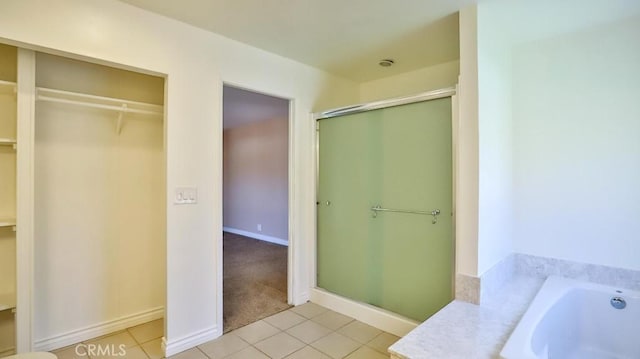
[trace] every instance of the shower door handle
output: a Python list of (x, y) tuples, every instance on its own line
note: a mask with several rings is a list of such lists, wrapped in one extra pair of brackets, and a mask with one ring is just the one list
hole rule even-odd
[(432, 224), (436, 224), (437, 222), (437, 216), (441, 213), (440, 209), (435, 209), (431, 211), (432, 219)]
[(441, 213), (440, 209), (435, 209), (429, 212), (429, 211), (406, 210), (400, 209), (396, 209), (384, 208), (380, 205), (376, 205), (370, 208), (373, 213), (373, 218), (377, 218), (378, 212), (386, 212), (405, 213), (409, 214), (428, 215), (432, 215), (432, 224), (437, 224), (437, 216)]

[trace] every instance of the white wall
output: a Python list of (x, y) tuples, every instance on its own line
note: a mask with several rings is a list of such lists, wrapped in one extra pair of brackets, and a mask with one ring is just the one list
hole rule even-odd
[(495, 3), (487, 2), (478, 5), (477, 42), (478, 92), (478, 151), (479, 170), (478, 177), (478, 275), (482, 274), (512, 252), (512, 179), (511, 100), (511, 58), (509, 32), (493, 17), (502, 13)]
[[(39, 347), (47, 340), (84, 328), (135, 316), (156, 317), (163, 312), (165, 296), (165, 231), (164, 138), (162, 117), (125, 113), (121, 132), (117, 134), (115, 124), (118, 113), (39, 101), (36, 107), (35, 132), (35, 267), (34, 338)], [(164, 79), (38, 53), (36, 60), (36, 86), (132, 100), (163, 103)], [(58, 347), (77, 342), (77, 338), (66, 338), (45, 348)]]
[[(638, 129), (638, 88), (638, 16), (640, 4), (632, 1), (616, 0), (605, 3), (597, 1), (566, 1), (559, 5), (552, 1), (526, 2), (495, 0), (477, 4), (478, 148), (479, 163), (478, 203), (477, 274), (481, 275), (512, 251), (584, 262), (638, 269), (640, 262), (631, 254), (638, 252), (638, 242), (633, 239), (639, 227), (630, 214), (638, 211), (638, 193), (634, 186), (639, 176)], [(461, 101), (464, 101), (466, 73), (473, 73), (473, 52), (464, 54), (463, 27), (471, 21), (461, 13)], [(460, 111), (464, 114), (474, 108), (469, 101)], [(612, 208), (598, 213), (590, 208)], [(469, 237), (459, 233), (459, 241)], [(463, 225), (462, 232), (472, 228)]]
[[(131, 316), (151, 313), (164, 307), (165, 269), (164, 182), (162, 176), (164, 166), (163, 145), (163, 123), (156, 118), (129, 115), (120, 135), (115, 132), (115, 114), (46, 103), (39, 103), (36, 110), (35, 185), (35, 245), (34, 338), (37, 343), (80, 329)], [(57, 347), (73, 343), (54, 343)]]
[(416, 70), (359, 84), (360, 98), (360, 102), (367, 102), (387, 99), (404, 96), (408, 96), (432, 90), (455, 86), (458, 81), (460, 62), (456, 60)]
[(513, 102), (514, 120), (513, 127), (514, 205), (514, 247), (517, 252), (639, 270), (640, 196), (640, 74), (640, 17), (636, 16), (575, 32), (515, 46), (513, 64)]
[[(253, 123), (224, 130), (224, 163), (223, 168), (224, 186), (223, 227), (270, 237), (286, 242), (288, 237), (288, 118), (276, 119), (278, 118)], [(262, 229), (256, 228), (259, 223)]]
[(467, 275), (474, 276), (478, 274), (478, 80), (477, 17), (477, 9), (475, 5), (460, 10), (460, 72), (458, 98), (459, 103), (456, 178), (456, 263), (457, 273)]
[[(166, 108), (167, 198), (173, 198), (173, 188), (183, 186), (196, 186), (198, 190), (198, 205), (178, 206), (167, 203), (167, 257), (166, 336), (170, 354), (210, 339), (223, 331), (220, 307), (221, 275), (218, 262), (222, 229), (222, 158), (221, 81), (294, 100), (293, 161), (296, 173), (292, 173), (294, 226), (295, 256), (307, 256), (314, 235), (313, 140), (314, 127), (308, 116), (311, 111), (357, 102), (357, 88), (354, 84), (292, 61), (116, 1), (96, 0), (9, 0), (0, 4), (0, 37), (27, 46), (71, 53), (151, 71), (167, 75)], [(297, 274), (296, 288), (309, 288), (309, 278), (304, 261), (298, 261), (294, 270)], [(294, 298), (295, 303), (301, 303), (306, 297), (303, 292)]]

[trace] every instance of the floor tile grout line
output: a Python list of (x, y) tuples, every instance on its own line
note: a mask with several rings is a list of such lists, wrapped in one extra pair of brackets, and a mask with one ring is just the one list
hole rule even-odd
[[(330, 335), (333, 333), (335, 333), (335, 331), (330, 331), (330, 332), (322, 336), (317, 338), (311, 342), (310, 343), (302, 342), (304, 343), (308, 346), (312, 346), (310, 345)], [(301, 341), (303, 341), (302, 340), (298, 338), (291, 334), (287, 333), (288, 334), (293, 337)], [(325, 327), (325, 328), (330, 330), (330, 329)]]
[(206, 354), (208, 353), (203, 352), (205, 351), (201, 349), (200, 346), (196, 346), (195, 348), (203, 354), (206, 358), (212, 359), (214, 359)]
[[(273, 337), (278, 334), (285, 332), (285, 331), (279, 329), (279, 328), (275, 328), (279, 331), (277, 333), (273, 334), (261, 339), (254, 343), (249, 343), (248, 341), (236, 334), (236, 336), (240, 337), (242, 339), (246, 342), (250, 344), (251, 346), (255, 346), (255, 344), (257, 344), (263, 341)], [(229, 333), (231, 333), (230, 331)]]
[(135, 337), (130, 331), (129, 329), (131, 328), (126, 328), (125, 331), (138, 345), (139, 346), (141, 345)]
[(358, 347), (352, 351), (343, 356), (342, 358), (345, 358), (359, 350), (363, 347), (365, 346), (363, 345), (362, 345)]
[[(163, 336), (161, 336), (159, 337), (153, 338), (149, 340), (142, 342), (138, 342), (140, 346), (145, 345), (143, 344), (147, 344), (151, 342), (159, 339), (161, 340)], [(134, 340), (138, 341), (135, 338), (134, 336)]]
[(310, 345), (309, 344), (305, 344), (304, 346), (298, 349), (284, 357), (283, 359), (285, 359), (298, 352), (308, 347), (310, 347)]
[(259, 352), (263, 354), (269, 358), (271, 358), (271, 356), (270, 356), (266, 353), (264, 352), (254, 345), (251, 345), (251, 347), (252, 347), (258, 351)]
[(365, 346), (374, 351), (383, 355), (391, 356), (389, 355), (392, 355), (388, 352), (388, 347), (387, 349), (386, 353), (385, 351), (384, 353), (377, 349), (367, 344), (365, 345), (363, 345), (363, 347)]

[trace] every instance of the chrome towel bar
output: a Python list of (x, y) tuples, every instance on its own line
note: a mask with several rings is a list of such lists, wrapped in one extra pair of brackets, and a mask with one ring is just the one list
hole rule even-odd
[(430, 215), (433, 217), (432, 224), (437, 224), (437, 217), (440, 213), (440, 209), (435, 209), (431, 211), (424, 211), (408, 210), (394, 209), (384, 208), (379, 205), (374, 205), (376, 206), (371, 207), (371, 211), (373, 211), (373, 218), (377, 218), (378, 212), (389, 212), (404, 213), (411, 214), (426, 215)]

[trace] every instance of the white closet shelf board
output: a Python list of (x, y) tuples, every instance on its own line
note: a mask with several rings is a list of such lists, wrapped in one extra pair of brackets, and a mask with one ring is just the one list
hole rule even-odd
[(8, 310), (16, 308), (16, 297), (15, 293), (0, 293), (0, 311)]
[(160, 105), (115, 98), (106, 97), (47, 88), (37, 87), (37, 100), (44, 101), (95, 108), (99, 109), (110, 110), (122, 113), (133, 113), (162, 116), (163, 114), (163, 106)]
[(16, 226), (16, 220), (14, 219), (8, 218), (10, 219), (4, 218), (0, 218), (0, 227), (9, 227)]
[(0, 80), (0, 93), (15, 93), (16, 91), (16, 84), (17, 83), (8, 81)]

